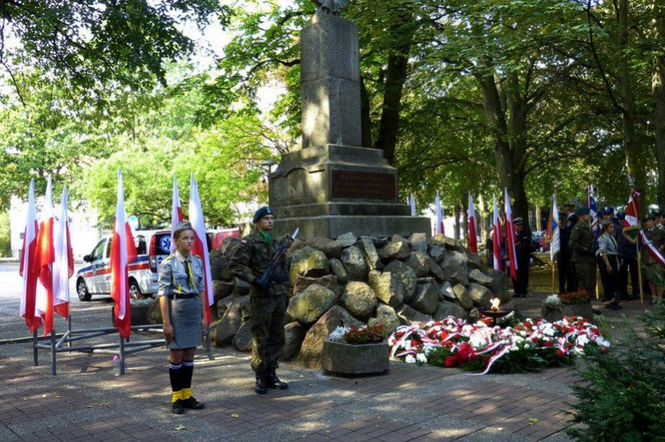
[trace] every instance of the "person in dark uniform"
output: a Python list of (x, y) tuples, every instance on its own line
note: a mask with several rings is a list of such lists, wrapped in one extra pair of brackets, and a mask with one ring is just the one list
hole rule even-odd
[[(639, 299), (639, 281), (637, 263), (637, 246), (628, 239), (623, 233), (623, 229), (627, 228), (622, 226), (620, 233), (617, 237), (620, 265), (618, 277), (618, 285), (622, 300), (629, 301)], [(628, 292), (628, 277), (629, 273), (631, 282), (632, 294)], [(621, 213), (616, 215), (620, 221), (625, 218), (625, 214)]]
[(515, 233), (516, 237), (515, 242), (518, 280), (513, 279), (514, 295), (516, 297), (523, 298), (527, 297), (529, 280), (529, 271), (532, 247), (532, 242), (529, 234), (524, 230), (523, 219), (519, 217), (514, 219)]
[[(650, 291), (652, 295), (651, 303), (653, 304), (661, 301), (663, 296), (663, 285), (665, 274), (663, 267), (649, 251), (644, 245), (641, 249), (641, 258), (645, 271), (646, 278), (648, 281)], [(643, 233), (651, 242), (655, 248), (662, 252), (665, 245), (665, 233), (656, 224), (656, 214), (650, 213), (644, 220), (645, 229), (643, 229)]]
[(164, 337), (169, 351), (169, 374), (172, 392), (172, 413), (181, 415), (185, 409), (203, 409), (204, 404), (196, 400), (192, 395), (191, 385), (194, 366), (194, 358), (196, 347), (202, 344), (202, 332), (206, 329), (205, 310), (206, 299), (204, 286), (203, 265), (200, 258), (190, 253), (194, 246), (195, 234), (191, 224), (186, 221), (177, 224), (173, 236), (177, 249), (160, 263), (158, 281), (158, 294), (163, 322)]
[(591, 294), (595, 291), (596, 279), (596, 268), (594, 256), (594, 235), (589, 224), (590, 214), (590, 210), (585, 207), (579, 207), (576, 212), (578, 219), (577, 223), (574, 225), (569, 240), (569, 245), (573, 253), (572, 260), (576, 285), (576, 290), (584, 290)]
[(269, 280), (265, 284), (259, 279), (269, 266), (279, 247), (291, 239), (287, 236), (277, 239), (273, 238), (273, 215), (270, 207), (263, 207), (256, 211), (253, 220), (255, 227), (252, 232), (227, 250), (231, 265), (231, 269), (236, 276), (251, 284), (251, 309), (250, 316), (253, 345), (252, 351), (251, 366), (255, 373), (255, 393), (264, 395), (268, 388), (283, 390), (288, 388), (287, 383), (283, 382), (277, 377), (278, 359), (284, 346), (285, 340), (284, 324), (290, 286), (288, 274), (288, 264), (284, 253)]
[(566, 206), (566, 221), (560, 227), (560, 249), (557, 255), (558, 270), (559, 276), (559, 292), (560, 294), (576, 291), (576, 284), (573, 273), (572, 262), (572, 250), (569, 245), (569, 240), (573, 227), (577, 221), (577, 216), (574, 212), (573, 206)]

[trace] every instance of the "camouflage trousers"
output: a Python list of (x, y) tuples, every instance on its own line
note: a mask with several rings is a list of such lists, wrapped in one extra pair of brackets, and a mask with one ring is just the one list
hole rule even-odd
[(284, 347), (285, 339), (284, 325), (286, 310), (288, 302), (288, 297), (284, 295), (279, 295), (275, 296), (251, 296), (250, 322), (253, 346), (252, 350), (251, 367), (255, 372), (259, 372), (278, 367), (278, 360)]
[(596, 262), (591, 255), (588, 259), (584, 258), (580, 259), (574, 259), (573, 264), (576, 281), (577, 290), (585, 290), (593, 296), (595, 294), (596, 284)]

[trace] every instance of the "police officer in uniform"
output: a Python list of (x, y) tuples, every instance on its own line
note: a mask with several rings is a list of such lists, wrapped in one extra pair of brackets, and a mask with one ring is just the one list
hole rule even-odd
[(576, 284), (573, 272), (572, 261), (572, 250), (569, 245), (569, 241), (573, 227), (578, 220), (573, 206), (566, 205), (566, 221), (560, 228), (560, 249), (557, 255), (559, 278), (559, 293), (568, 293), (576, 290)]
[(527, 297), (528, 290), (530, 261), (532, 245), (530, 235), (524, 229), (522, 217), (514, 218), (515, 234), (516, 235), (515, 242), (518, 280), (513, 279), (514, 295), (516, 297), (523, 298)]
[(594, 235), (589, 224), (590, 214), (590, 210), (585, 207), (579, 207), (576, 212), (578, 219), (572, 230), (569, 240), (569, 245), (573, 253), (572, 260), (576, 285), (575, 290), (585, 290), (590, 294), (595, 291), (596, 279), (596, 269), (594, 253)]
[(279, 239), (273, 238), (273, 215), (270, 207), (263, 207), (256, 211), (253, 220), (255, 227), (252, 232), (227, 250), (233, 274), (252, 285), (250, 293), (251, 299), (250, 325), (253, 343), (251, 363), (256, 379), (255, 390), (256, 394), (265, 394), (268, 388), (283, 390), (288, 388), (287, 383), (281, 381), (277, 376), (278, 360), (285, 343), (284, 323), (290, 288), (288, 273), (288, 264), (283, 254), (275, 270), (267, 282), (263, 283), (260, 279), (262, 275), (269, 266), (279, 247), (290, 240), (287, 236)]
[(158, 294), (163, 322), (163, 331), (169, 354), (169, 374), (172, 392), (172, 413), (181, 414), (187, 409), (203, 409), (204, 404), (196, 400), (192, 395), (191, 385), (194, 366), (194, 356), (196, 347), (202, 344), (202, 332), (206, 329), (205, 308), (206, 299), (204, 286), (203, 265), (201, 259), (189, 252), (194, 246), (195, 234), (192, 226), (187, 220), (177, 224), (173, 236), (177, 249), (160, 263), (158, 279)]

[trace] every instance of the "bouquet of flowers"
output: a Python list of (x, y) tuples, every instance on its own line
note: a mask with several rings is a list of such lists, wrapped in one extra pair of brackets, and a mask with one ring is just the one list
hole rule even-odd
[(423, 325), (401, 326), (390, 337), (388, 341), (391, 346), (391, 357), (403, 360), (408, 363), (427, 364), (449, 367), (459, 367), (471, 371), (478, 371), (482, 374), (493, 372), (511, 373), (537, 370), (549, 366), (571, 364), (576, 356), (583, 354), (585, 345), (599, 345), (605, 352), (611, 345), (602, 335), (597, 327), (580, 318), (572, 316), (553, 323), (542, 320), (534, 321), (527, 319), (511, 327), (503, 328), (498, 326), (492, 327), (482, 322), (468, 324), (464, 321), (451, 316), (440, 321), (431, 321)]
[(561, 303), (571, 305), (580, 305), (589, 303), (591, 299), (589, 292), (585, 290), (581, 290), (574, 292), (564, 293), (560, 295)]
[(336, 342), (343, 342), (348, 344), (357, 345), (382, 342), (385, 339), (386, 335), (385, 327), (381, 324), (373, 326), (366, 325), (362, 327), (338, 327), (329, 335), (328, 340)]

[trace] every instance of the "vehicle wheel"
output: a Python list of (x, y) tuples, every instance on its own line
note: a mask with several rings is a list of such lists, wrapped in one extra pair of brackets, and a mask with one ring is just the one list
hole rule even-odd
[(143, 299), (142, 293), (138, 284), (135, 280), (130, 280), (129, 289), (131, 299)]
[(77, 281), (77, 290), (78, 298), (82, 301), (88, 301), (91, 299), (91, 295), (88, 290), (85, 282), (82, 278)]

